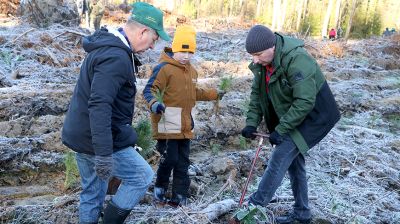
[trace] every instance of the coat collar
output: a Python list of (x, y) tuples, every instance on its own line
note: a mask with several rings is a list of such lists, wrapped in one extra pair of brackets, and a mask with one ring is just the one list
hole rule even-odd
[(173, 53), (171, 48), (167, 47), (165, 47), (164, 50), (161, 55), (159, 62), (165, 62), (169, 64), (171, 64), (180, 68), (185, 69), (189, 69), (191, 66), (190, 62), (186, 64), (182, 64), (177, 61), (173, 58)]

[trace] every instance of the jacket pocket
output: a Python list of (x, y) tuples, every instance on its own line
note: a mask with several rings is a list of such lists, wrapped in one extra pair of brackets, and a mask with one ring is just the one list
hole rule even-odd
[(280, 87), (283, 95), (286, 96), (292, 96), (293, 92), (293, 88), (290, 84), (288, 80), (285, 78), (281, 78), (280, 81)]
[(114, 133), (114, 139), (113, 144), (115, 148), (124, 148), (129, 146), (133, 146), (136, 144), (137, 140), (137, 135), (135, 131), (130, 124), (126, 124), (117, 127), (115, 132)]
[(182, 123), (182, 108), (178, 107), (166, 107), (164, 115), (163, 115), (158, 123), (158, 132), (161, 133), (181, 133)]
[(134, 82), (135, 81), (129, 80), (125, 83), (124, 87), (125, 86), (126, 87), (128, 96), (130, 98), (134, 98), (136, 94), (137, 91), (136, 86)]

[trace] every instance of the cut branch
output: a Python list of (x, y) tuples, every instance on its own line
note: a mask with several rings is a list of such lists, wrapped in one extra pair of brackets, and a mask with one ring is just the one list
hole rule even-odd
[(36, 28), (31, 28), (30, 30), (26, 31), (11, 41), (11, 43), (15, 43), (18, 39), (30, 32), (36, 30)]
[(70, 33), (81, 36), (87, 36), (87, 34), (75, 31), (73, 31), (67, 30), (69, 31), (65, 31), (60, 34), (59, 34), (52, 38), (54, 39), (65, 34)]

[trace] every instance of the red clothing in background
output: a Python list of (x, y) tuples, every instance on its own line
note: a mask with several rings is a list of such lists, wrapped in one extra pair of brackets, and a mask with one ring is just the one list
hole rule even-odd
[(329, 33), (329, 39), (335, 38), (336, 37), (336, 33), (335, 29), (331, 29)]

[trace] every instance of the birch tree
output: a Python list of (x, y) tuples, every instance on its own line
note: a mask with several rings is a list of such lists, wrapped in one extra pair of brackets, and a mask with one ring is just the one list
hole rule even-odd
[(330, 16), (331, 14), (334, 1), (335, 0), (329, 0), (327, 10), (325, 16), (324, 21), (321, 32), (322, 37), (326, 37), (327, 36), (327, 32), (329, 23)]
[(303, 7), (306, 0), (298, 0), (297, 3), (297, 12), (296, 27), (296, 31), (299, 31), (300, 26), (301, 22), (301, 20), (303, 12)]
[(280, 16), (278, 18), (278, 22), (277, 31), (281, 31), (282, 30), (285, 23), (287, 7), (288, 0), (283, 0), (283, 3), (281, 7)]
[(304, 0), (303, 9), (303, 19), (306, 18), (307, 14), (308, 2), (308, 0)]
[(341, 25), (341, 4), (342, 0), (336, 0), (335, 16), (335, 28), (338, 29)]
[(357, 4), (358, 0), (352, 0), (352, 4), (350, 12), (350, 16), (347, 26), (345, 36), (344, 38), (347, 40), (349, 38), (350, 32), (352, 26), (353, 20), (357, 6)]
[(280, 11), (281, 5), (281, 0), (274, 0), (273, 3), (273, 13), (272, 24), (271, 28), (274, 30), (276, 30), (278, 26), (278, 23), (280, 15), (281, 9)]
[(230, 0), (229, 5), (229, 16), (231, 17), (233, 14), (234, 9), (233, 11), (233, 9), (235, 0), (234, 2), (234, 0)]
[(261, 13), (261, 11), (263, 0), (257, 0), (256, 11), (255, 15), (257, 16), (255, 17), (259, 17)]
[(398, 18), (396, 24), (397, 27), (400, 27), (400, 15), (399, 13)]
[(201, 0), (195, 0), (196, 15), (195, 16), (196, 19), (201, 17), (201, 12), (200, 14), (201, 10)]
[(247, 0), (242, 0), (240, 15), (240, 20), (243, 21), (244, 21), (247, 8)]

